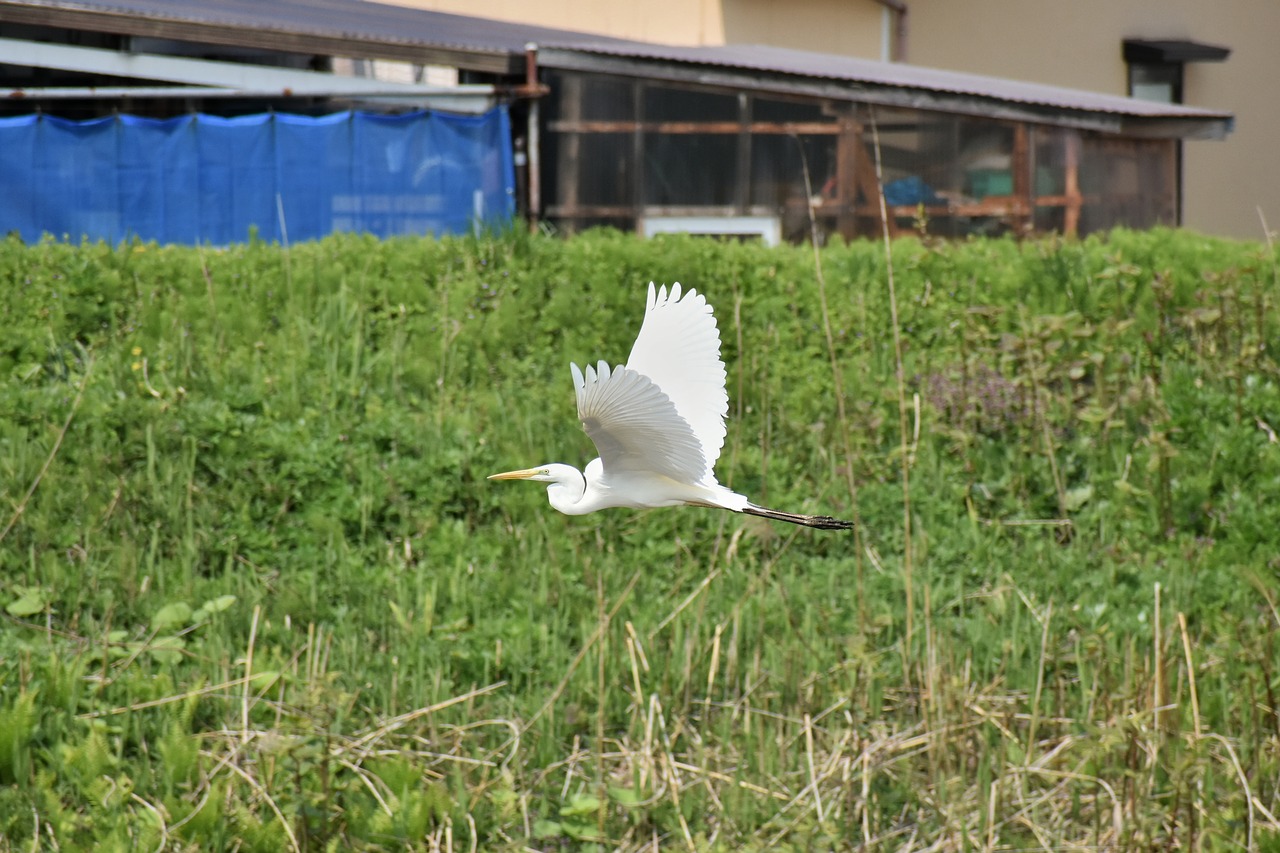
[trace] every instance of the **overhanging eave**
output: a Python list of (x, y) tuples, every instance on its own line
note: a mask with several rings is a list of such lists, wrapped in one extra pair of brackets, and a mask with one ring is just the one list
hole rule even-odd
[(0, 4), (0, 22), (141, 37), (311, 55), (397, 60), (412, 63), (445, 65), (478, 72), (506, 75), (523, 73), (524, 57), (504, 51), (492, 51), (372, 38), (356, 33), (335, 35), (268, 28), (252, 28), (209, 21), (154, 17), (122, 12), (59, 7)]
[(538, 54), (541, 66), (588, 73), (612, 74), (689, 85), (816, 98), (827, 100), (936, 111), (999, 120), (1028, 122), (1110, 134), (1120, 134), (1148, 138), (1169, 138), (1222, 139), (1232, 130), (1232, 118), (1226, 115), (1198, 116), (1131, 116), (1117, 112), (1077, 109), (943, 90), (808, 77), (715, 66), (668, 63), (543, 46)]
[(1159, 64), (1182, 63), (1202, 61), (1213, 62), (1225, 61), (1232, 51), (1228, 48), (1187, 40), (1169, 40), (1125, 39), (1123, 43), (1123, 56), (1126, 62)]

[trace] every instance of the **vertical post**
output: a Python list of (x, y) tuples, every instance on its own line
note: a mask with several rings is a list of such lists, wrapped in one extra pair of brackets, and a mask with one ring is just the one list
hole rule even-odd
[[(539, 225), (541, 207), (540, 100), (535, 94), (529, 101), (526, 132), (527, 166), (527, 216), (530, 231), (536, 231)], [(537, 56), (537, 45), (531, 42), (526, 44), (526, 85), (530, 92), (535, 92), (538, 84)]]
[(632, 85), (634, 129), (632, 136), (631, 158), (632, 164), (632, 205), (633, 227), (639, 230), (647, 202), (646, 196), (644, 127), (645, 119), (645, 85), (642, 80), (636, 79)]
[(536, 98), (529, 103), (527, 117), (527, 152), (526, 181), (527, 191), (527, 215), (530, 231), (536, 231), (539, 225), (541, 203), (540, 112), (540, 102)]
[(737, 145), (736, 183), (735, 202), (738, 214), (743, 215), (747, 214), (751, 198), (751, 122), (752, 104), (750, 95), (744, 92), (738, 95), (738, 113), (739, 125)]
[(1016, 201), (1015, 219), (1020, 234), (1029, 234), (1034, 226), (1034, 210), (1032, 165), (1029, 151), (1028, 126), (1024, 123), (1017, 123), (1014, 127), (1013, 146), (1011, 160), (1013, 191)]
[(569, 231), (576, 230), (577, 220), (579, 216), (580, 176), (579, 170), (581, 142), (580, 133), (576, 128), (582, 117), (583, 80), (578, 72), (566, 72), (563, 77), (563, 84), (559, 95), (560, 113), (563, 123), (572, 129), (558, 131), (557, 158), (557, 206)]
[(1064, 185), (1065, 205), (1063, 230), (1065, 236), (1077, 237), (1082, 204), (1082, 199), (1079, 188), (1080, 137), (1077, 131), (1066, 131), (1064, 141)]
[[(836, 175), (837, 230), (845, 240), (850, 240), (856, 235), (856, 209), (859, 186), (859, 172), (858, 165), (862, 144), (861, 128), (849, 111), (842, 110), (838, 116), (839, 132), (837, 138)], [(879, 202), (875, 195), (865, 199), (868, 204)]]

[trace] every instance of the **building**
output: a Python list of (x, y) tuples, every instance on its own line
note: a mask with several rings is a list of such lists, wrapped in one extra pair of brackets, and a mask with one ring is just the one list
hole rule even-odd
[(605, 223), (647, 231), (678, 223), (683, 227), (726, 232), (776, 219), (778, 236), (794, 239), (809, 234), (812, 214), (820, 231), (851, 236), (881, 234), (881, 185), (890, 231), (917, 228), (946, 236), (1041, 231), (1081, 234), (1122, 225), (1137, 227), (1177, 223), (1179, 142), (1189, 136), (1224, 137), (1230, 128), (1229, 114), (896, 64), (763, 46), (682, 47), (626, 44), (542, 48), (538, 54), (549, 89), (544, 150), (549, 199), (544, 213), (568, 227)]
[[(732, 44), (659, 44), (597, 33), (347, 0), (286, 0), (263, 5), (237, 0), (206, 8), (188, 0), (121, 0), (76, 3), (0, 0), (0, 47), (23, 61), (0, 67), (0, 85), (11, 89), (2, 109), (127, 110), (167, 115), (193, 109), (225, 113), (266, 108), (317, 112), (343, 105), (503, 102), (510, 107), (523, 213), (570, 230), (601, 223), (650, 232), (673, 229), (758, 234), (769, 240), (805, 237), (814, 228), (848, 237), (914, 229), (952, 236), (1048, 230), (1077, 235), (1118, 225), (1174, 224), (1182, 220), (1183, 140), (1227, 138), (1234, 121), (1231, 112), (788, 47)], [(896, 56), (916, 45), (915, 5), (907, 21), (897, 0), (797, 5), (794, 20), (775, 21), (775, 3), (734, 4), (741, 16), (704, 1), (696, 13), (649, 17), (695, 27), (687, 39), (649, 29), (644, 34), (685, 42), (802, 33), (805, 16), (820, 7), (834, 16), (826, 38), (858, 35), (860, 48)]]
[[(769, 0), (639, 0), (624, 5), (601, 0), (395, 0), (426, 8), (461, 11), (495, 19), (532, 21), (615, 37), (693, 46), (758, 44), (896, 62), (1108, 94), (1161, 97), (1233, 114), (1238, 122), (1227, 141), (1189, 141), (1180, 148), (1178, 222), (1205, 233), (1255, 239), (1262, 236), (1258, 210), (1280, 222), (1280, 163), (1273, 155), (1280, 122), (1267, 82), (1280, 78), (1280, 51), (1274, 50), (1274, 34), (1280, 31), (1280, 5), (1266, 0), (1230, 0), (1210, 4), (1187, 0), (1083, 0), (1073, 3), (1028, 3), (1015, 0), (794, 0), (783, 4)], [(1168, 85), (1143, 85), (1143, 73), (1162, 77)], [(1164, 42), (1167, 49), (1142, 50), (1135, 42)]]

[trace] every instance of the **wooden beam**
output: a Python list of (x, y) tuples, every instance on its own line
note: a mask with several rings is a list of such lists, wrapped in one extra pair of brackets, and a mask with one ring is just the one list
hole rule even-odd
[(637, 132), (671, 134), (704, 134), (737, 135), (744, 129), (751, 134), (804, 135), (836, 135), (841, 131), (836, 123), (813, 122), (755, 122), (725, 121), (679, 121), (587, 120), (561, 119), (548, 123), (548, 130), (566, 133), (610, 133), (621, 134)]
[(647, 184), (645, 146), (644, 132), (640, 129), (644, 125), (645, 105), (645, 82), (638, 79), (633, 81), (632, 88), (634, 125), (631, 150), (632, 162), (632, 170), (631, 201), (636, 210), (633, 214), (638, 216), (638, 211), (646, 202)]
[(737, 137), (737, 161), (735, 194), (738, 210), (745, 211), (750, 202), (752, 187), (751, 183), (752, 171), (751, 165), (752, 135), (751, 129), (752, 99), (748, 93), (742, 92), (738, 94), (739, 126)]
[(1019, 233), (1029, 234), (1034, 228), (1034, 218), (1031, 198), (1033, 193), (1032, 168), (1029, 147), (1029, 129), (1026, 123), (1016, 123), (1013, 128), (1014, 136), (1011, 157), (1013, 195), (1020, 210), (1015, 216), (1017, 220), (1016, 225)]
[(594, 219), (636, 219), (636, 209), (627, 205), (548, 205), (545, 211), (547, 217), (568, 220), (589, 218)]
[[(570, 133), (559, 140), (557, 147), (557, 184), (552, 190), (551, 194), (563, 207), (576, 208), (579, 203), (580, 187), (581, 143), (579, 135)], [(564, 78), (561, 108), (572, 120), (581, 115), (582, 104), (583, 78), (575, 74)], [(549, 205), (546, 209), (547, 215), (555, 216), (556, 205)]]
[(711, 217), (724, 218), (742, 215), (749, 216), (776, 216), (778, 212), (775, 208), (762, 205), (752, 205), (741, 211), (736, 205), (659, 205), (634, 207), (630, 205), (561, 205), (547, 206), (546, 215), (561, 219), (593, 219), (597, 218), (634, 219), (641, 217)]
[(1083, 200), (1079, 189), (1080, 137), (1077, 133), (1067, 133), (1064, 137), (1064, 193), (1066, 200), (1064, 215), (1063, 231), (1066, 236), (1077, 236)]
[[(840, 134), (837, 139), (835, 199), (836, 215), (836, 229), (845, 240), (851, 240), (856, 234), (855, 208), (859, 189), (862, 184), (859, 159), (865, 159), (860, 126), (847, 112), (839, 117)], [(871, 199), (877, 197), (873, 191)]]

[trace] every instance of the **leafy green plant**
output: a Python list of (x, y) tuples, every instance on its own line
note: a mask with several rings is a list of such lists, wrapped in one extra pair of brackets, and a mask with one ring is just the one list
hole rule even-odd
[[(1161, 230), (1069, 241), (894, 243), (906, 429), (903, 441), (882, 246), (857, 243), (824, 248), (825, 320), (811, 251), (673, 237), (648, 242), (605, 230), (562, 241), (524, 234), (383, 242), (349, 235), (283, 249), (258, 242), (225, 248), (0, 243), (0, 311), (12, 321), (0, 345), (0, 604), (0, 849), (463, 849), (867, 849), (1268, 845), (1280, 836), (1280, 726), (1276, 721), (1280, 490), (1277, 260), (1272, 248)], [(536, 489), (492, 490), (483, 477), (529, 459), (590, 459), (591, 446), (574, 423), (567, 362), (625, 358), (649, 279), (698, 287), (718, 307), (732, 405), (721, 479), (763, 501), (841, 515), (856, 499), (861, 539), (778, 529), (758, 520), (691, 509), (562, 518)], [(902, 456), (910, 463), (913, 637), (906, 638)]]

